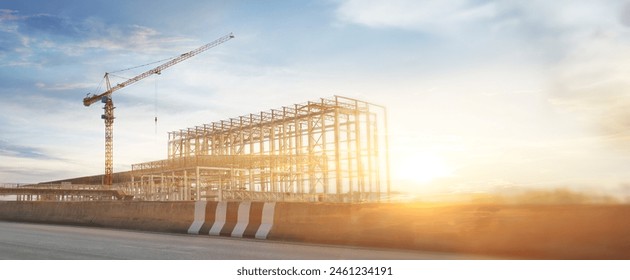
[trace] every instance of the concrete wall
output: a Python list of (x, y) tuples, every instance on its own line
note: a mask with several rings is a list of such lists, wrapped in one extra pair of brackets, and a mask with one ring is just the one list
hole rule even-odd
[(184, 233), (193, 221), (194, 211), (194, 202), (158, 202), (114, 201), (74, 202), (66, 202), (44, 201), (22, 202), (11, 201), (9, 202), (0, 202), (0, 220), (17, 221), (40, 223), (66, 224), (107, 227), (153, 231)]
[(0, 202), (0, 219), (5, 220), (83, 225), (157, 231), (279, 240), (316, 243), (455, 252), (503, 257), (542, 259), (630, 259), (630, 205), (435, 205), (425, 204), (364, 204), (356, 205), (330, 204), (239, 202), (160, 202), (108, 201), (104, 202)]

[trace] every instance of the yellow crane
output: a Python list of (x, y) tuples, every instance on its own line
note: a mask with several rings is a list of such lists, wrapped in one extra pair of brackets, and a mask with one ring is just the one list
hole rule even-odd
[(116, 91), (137, 82), (154, 74), (161, 74), (161, 71), (196, 55), (209, 49), (219, 45), (233, 38), (235, 36), (231, 33), (189, 52), (180, 55), (154, 68), (116, 85), (112, 88), (109, 79), (109, 73), (105, 73), (105, 78), (107, 90), (99, 94), (88, 94), (83, 100), (83, 104), (87, 107), (95, 103), (100, 100), (104, 104), (104, 114), (100, 116), (104, 120), (105, 126), (105, 170), (103, 182), (104, 185), (112, 185), (113, 177), (113, 136), (114, 106), (111, 95)]

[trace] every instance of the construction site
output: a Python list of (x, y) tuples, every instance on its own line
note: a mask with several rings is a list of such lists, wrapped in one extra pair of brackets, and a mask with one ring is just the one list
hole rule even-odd
[(103, 175), (70, 179), (23, 186), (3, 186), (1, 195), (15, 195), (16, 200), (89, 200), (128, 199), (154, 201), (286, 201), (355, 203), (385, 201), (390, 193), (387, 115), (386, 108), (366, 101), (340, 96), (335, 96), (212, 122), (168, 132), (168, 159), (132, 164), (130, 171), (113, 173), (113, 132), (114, 114), (113, 93), (154, 74), (159, 74), (165, 69), (234, 38), (231, 33), (210, 43), (175, 57), (155, 68), (113, 86), (110, 82), (110, 73), (106, 73), (104, 79), (107, 89), (99, 94), (87, 94), (82, 103), (87, 107), (99, 101), (104, 104), (102, 118), (105, 123), (105, 171)]
[(386, 112), (384, 107), (359, 100), (337, 96), (237, 117), (170, 132), (168, 134), (168, 158), (164, 160), (133, 164), (130, 181), (119, 186), (127, 193), (133, 193), (135, 197), (150, 200), (206, 200), (314, 201), (356, 202), (381, 200), (389, 190), (388, 179), (386, 125)]

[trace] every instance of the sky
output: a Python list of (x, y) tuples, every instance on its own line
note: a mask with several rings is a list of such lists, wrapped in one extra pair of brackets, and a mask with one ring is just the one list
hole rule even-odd
[[(235, 1), (73, 1), (0, 1), (0, 6), (0, 183), (26, 183), (102, 174), (104, 166), (104, 128), (100, 103), (85, 108), (81, 100), (89, 93), (97, 93), (104, 73), (148, 63), (184, 53), (233, 31), (236, 38), (116, 93), (115, 92), (114, 171), (130, 170), (132, 164), (166, 158), (168, 131), (336, 95), (349, 96), (388, 107), (393, 190), (412, 192), (481, 192), (504, 188), (567, 188), (630, 195), (630, 0), (487, 1), (476, 0), (415, 1), (411, 0)], [(118, 83), (140, 72), (120, 72)]]

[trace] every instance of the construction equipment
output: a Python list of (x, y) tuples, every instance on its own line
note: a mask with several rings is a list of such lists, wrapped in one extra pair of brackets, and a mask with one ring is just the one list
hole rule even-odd
[(161, 74), (161, 71), (209, 49), (219, 45), (233, 38), (235, 36), (231, 33), (189, 52), (180, 55), (154, 68), (116, 85), (111, 87), (109, 77), (109, 73), (105, 73), (104, 78), (106, 82), (107, 90), (99, 94), (89, 94), (83, 100), (83, 105), (87, 107), (100, 100), (104, 105), (104, 113), (101, 117), (105, 123), (105, 172), (103, 182), (104, 185), (112, 185), (113, 165), (113, 137), (114, 107), (111, 95), (116, 91), (137, 82), (154, 74)]

